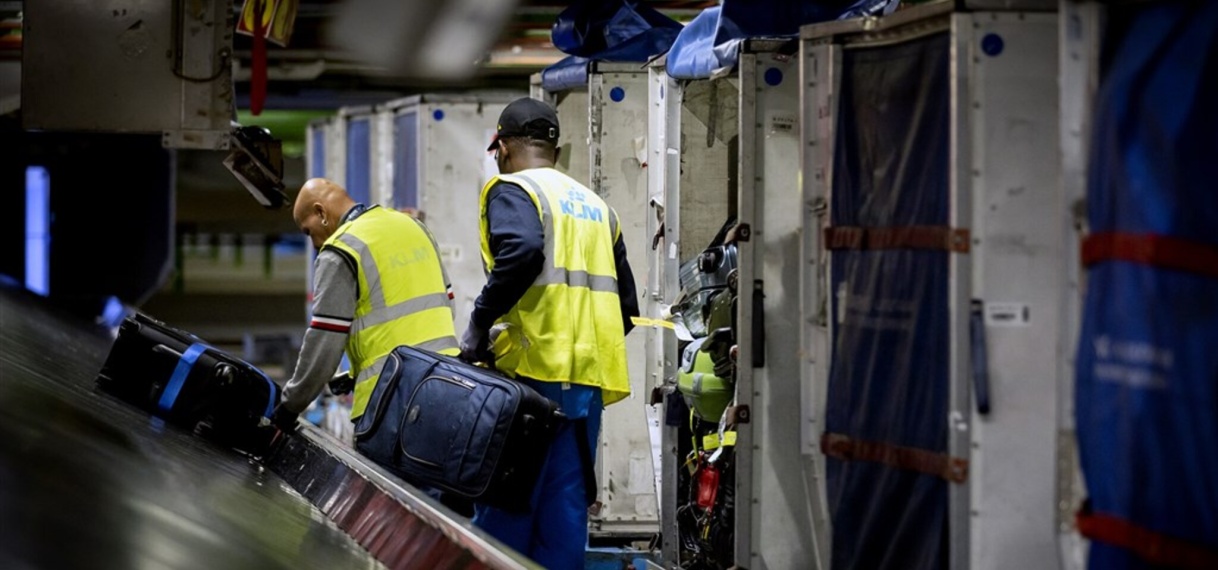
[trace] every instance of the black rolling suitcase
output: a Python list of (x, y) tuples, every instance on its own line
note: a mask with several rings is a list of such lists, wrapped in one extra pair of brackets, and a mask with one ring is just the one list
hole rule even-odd
[(96, 381), (102, 390), (176, 424), (229, 446), (252, 453), (262, 452), (273, 434), (273, 428), (261, 419), (270, 416), (279, 396), (279, 387), (256, 367), (208, 345), (194, 335), (171, 327), (141, 314), (125, 319), (119, 329), (118, 336)]
[(526, 511), (544, 460), (562, 416), (557, 405), (526, 386), (496, 373), (449, 357), (403, 345), (389, 355), (364, 413), (355, 424), (355, 446), (361, 453), (411, 483), (433, 487), (471, 499), (478, 503), (513, 511)]

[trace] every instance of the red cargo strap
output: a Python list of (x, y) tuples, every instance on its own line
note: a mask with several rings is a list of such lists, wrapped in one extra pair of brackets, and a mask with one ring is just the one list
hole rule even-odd
[(266, 36), (268, 32), (262, 17), (265, 3), (271, 0), (256, 0), (254, 10), (254, 30), (251, 58), (250, 111), (252, 115), (257, 116), (262, 112), (267, 93), (267, 53)]
[(824, 248), (830, 250), (889, 250), (894, 249), (939, 250), (961, 253), (967, 253), (970, 248), (970, 230), (941, 226), (868, 227), (854, 226), (835, 226), (824, 229)]
[(1102, 232), (1090, 235), (1082, 242), (1082, 263), (1087, 266), (1107, 261), (1124, 261), (1189, 272), (1218, 279), (1218, 247), (1211, 245), (1162, 235), (1113, 232)]
[(936, 476), (957, 483), (966, 482), (968, 474), (968, 461), (945, 454), (915, 448), (898, 446), (885, 443), (851, 439), (849, 436), (825, 432), (821, 439), (821, 450), (826, 455), (844, 461), (863, 461), (879, 463), (905, 470)]
[(1095, 513), (1085, 507), (1076, 516), (1077, 528), (1081, 535), (1089, 539), (1128, 550), (1149, 563), (1158, 566), (1189, 569), (1218, 569), (1218, 552), (1203, 545), (1166, 535), (1152, 530), (1137, 526), (1130, 522), (1114, 516)]

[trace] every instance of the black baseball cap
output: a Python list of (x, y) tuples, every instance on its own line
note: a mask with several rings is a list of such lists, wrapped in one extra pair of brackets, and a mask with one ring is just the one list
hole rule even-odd
[(499, 118), (496, 133), (486, 150), (491, 151), (495, 149), (498, 139), (502, 137), (524, 137), (557, 143), (559, 136), (559, 123), (555, 110), (548, 104), (542, 101), (530, 98), (522, 98), (514, 101), (505, 107)]

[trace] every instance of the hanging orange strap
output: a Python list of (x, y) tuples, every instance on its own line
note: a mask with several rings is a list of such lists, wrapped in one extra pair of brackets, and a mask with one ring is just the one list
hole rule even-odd
[(1150, 234), (1138, 234), (1119, 232), (1098, 232), (1084, 239), (1081, 250), (1083, 266), (1088, 266), (1107, 261), (1124, 261), (1189, 272), (1218, 279), (1218, 246), (1173, 237)]
[(1077, 528), (1081, 535), (1089, 539), (1128, 550), (1149, 563), (1158, 566), (1195, 570), (1210, 570), (1218, 568), (1218, 551), (1203, 545), (1166, 535), (1134, 524), (1119, 517), (1094, 512), (1086, 506), (1076, 516)]

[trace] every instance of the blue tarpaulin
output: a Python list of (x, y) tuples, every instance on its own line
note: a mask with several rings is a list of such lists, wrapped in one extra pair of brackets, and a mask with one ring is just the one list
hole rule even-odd
[(551, 33), (554, 46), (570, 56), (542, 71), (542, 87), (550, 92), (586, 86), (590, 61), (627, 62), (645, 62), (669, 49), (681, 28), (680, 24), (650, 7), (637, 5), (633, 0), (582, 0), (575, 3), (559, 15)]
[(680, 79), (707, 79), (720, 70), (729, 70), (735, 67), (741, 42), (747, 38), (784, 38), (797, 36), (801, 25), (824, 21), (893, 12), (899, 2), (894, 0), (723, 0), (722, 5), (706, 9), (681, 31), (668, 54), (666, 65), (668, 75)]
[[(1208, 551), (1213, 558), (1186, 566), (1213, 568), (1218, 556), (1218, 261), (1187, 268), (1207, 255), (1218, 260), (1218, 79), (1218, 2), (1158, 2), (1111, 8), (1100, 84), (1096, 100), (1088, 190), (1089, 247), (1109, 242), (1108, 253), (1090, 261), (1076, 373), (1076, 415), (1080, 458), (1089, 499), (1089, 513), (1111, 525), (1127, 524), (1152, 534), (1131, 545), (1093, 535), (1088, 566), (1093, 569), (1165, 569), (1167, 559), (1189, 549)], [(1111, 245), (1123, 240), (1143, 244), (1173, 240), (1160, 257), (1152, 247), (1138, 251)], [(1151, 551), (1159, 540), (1182, 541), (1192, 546), (1183, 549), (1177, 544)], [(1182, 259), (1171, 259), (1188, 249)]]
[[(949, 383), (948, 251), (893, 247), (880, 249), (835, 249), (831, 259), (831, 308), (835, 321), (826, 410), (827, 493), (833, 530), (832, 569), (926, 570), (947, 568), (948, 480), (940, 473), (884, 459), (904, 457), (947, 459)], [(949, 37), (941, 33), (895, 45), (844, 51), (831, 203), (831, 227), (842, 231), (947, 226), (949, 218)], [(854, 451), (833, 452), (834, 441), (851, 441)]]

